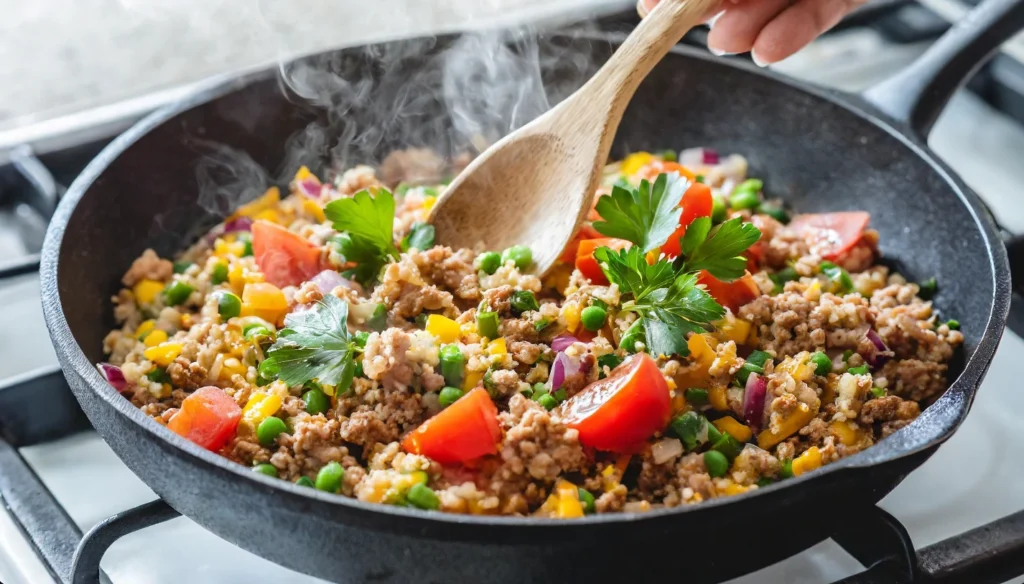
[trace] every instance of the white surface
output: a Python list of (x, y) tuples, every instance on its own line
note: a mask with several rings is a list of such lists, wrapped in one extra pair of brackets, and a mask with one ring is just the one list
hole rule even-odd
[[(1024, 465), (1019, 464), (1019, 429), (1024, 423), (1024, 394), (1018, 391), (1020, 358), (1024, 351), (1024, 341), (1007, 332), (967, 421), (940, 451), (898, 487), (881, 505), (905, 524), (918, 548), (1024, 508)], [(112, 547), (102, 565), (115, 584), (213, 583), (254, 582), (308, 583), (316, 580), (290, 572), (221, 541), (184, 518), (125, 537)], [(958, 95), (934, 130), (931, 143), (995, 209), (1004, 224), (1024, 232), (1024, 208), (1017, 197), (1024, 172), (1017, 158), (1024, 141), (1024, 130), (994, 113), (970, 95)], [(99, 438), (90, 433), (27, 449), (23, 452), (83, 529), (114, 513), (150, 499), (153, 494), (122, 465)], [(873, 59), (880, 47), (870, 34), (850, 35), (834, 43), (822, 43), (784, 68), (792, 72), (825, 83), (856, 90), (913, 55), (917, 49), (886, 53), (886, 59)], [(0, 312), (8, 329), (18, 332), (0, 338), (0, 378), (54, 361), (40, 313), (35, 277), (27, 277), (0, 289)], [(842, 578), (861, 569), (856, 562), (830, 540), (774, 566), (731, 582), (735, 584), (816, 584)], [(0, 510), (0, 580), (6, 584), (44, 584), (46, 575), (6, 516)]]

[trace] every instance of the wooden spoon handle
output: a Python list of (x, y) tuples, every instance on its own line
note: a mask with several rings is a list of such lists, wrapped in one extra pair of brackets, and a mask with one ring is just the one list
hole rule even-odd
[(611, 104), (613, 128), (638, 87), (657, 63), (679, 42), (685, 33), (695, 26), (701, 24), (712, 7), (718, 4), (719, 0), (661, 0), (651, 13), (647, 15), (588, 83), (574, 96), (588, 102), (607, 103)]

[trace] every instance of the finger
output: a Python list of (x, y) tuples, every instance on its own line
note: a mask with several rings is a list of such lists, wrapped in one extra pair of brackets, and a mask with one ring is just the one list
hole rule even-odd
[(716, 19), (708, 37), (708, 47), (714, 54), (734, 54), (743, 53), (751, 50), (762, 29), (789, 6), (789, 0), (756, 0), (727, 5), (724, 12)]
[(756, 63), (762, 66), (782, 60), (792, 55), (838, 23), (842, 19), (865, 0), (799, 0), (762, 27), (753, 44), (751, 56)]

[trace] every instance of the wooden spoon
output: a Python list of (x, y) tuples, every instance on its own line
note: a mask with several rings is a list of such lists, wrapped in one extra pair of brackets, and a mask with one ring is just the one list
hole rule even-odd
[(701, 22), (718, 0), (662, 0), (628, 37), (604, 65), (583, 87), (545, 114), (500, 140), (475, 159), (449, 186), (436, 203), (428, 219), (436, 228), (437, 241), (454, 248), (479, 246), (498, 251), (516, 244), (529, 245), (534, 255), (533, 273), (544, 274), (553, 265), (592, 207), (603, 168), (608, 159), (612, 142), (624, 111), (640, 83), (688, 30)]

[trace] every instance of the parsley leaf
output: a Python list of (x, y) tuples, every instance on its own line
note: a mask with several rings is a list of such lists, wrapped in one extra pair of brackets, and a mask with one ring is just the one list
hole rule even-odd
[(357, 267), (344, 272), (344, 275), (366, 285), (372, 284), (383, 266), (390, 261), (398, 259), (399, 252), (394, 243), (393, 229), (395, 206), (394, 197), (385, 189), (380, 189), (374, 197), (366, 190), (360, 191), (350, 198), (337, 199), (327, 204), (324, 209), (325, 214), (333, 223), (333, 228), (343, 233), (333, 239), (337, 250), (347, 261), (356, 263)]
[(611, 194), (601, 197), (596, 206), (596, 210), (603, 220), (594, 222), (593, 227), (603, 235), (631, 241), (646, 253), (663, 245), (678, 227), (680, 216), (679, 204), (689, 185), (688, 181), (677, 174), (660, 174), (653, 184), (643, 179), (638, 188), (629, 190), (616, 185)]
[(748, 262), (741, 254), (760, 239), (761, 233), (754, 224), (744, 222), (738, 217), (729, 220), (710, 230), (710, 218), (701, 218), (691, 223), (681, 241), (683, 256), (682, 269), (688, 272), (706, 270), (719, 280), (730, 282), (743, 276)]
[(661, 260), (652, 265), (648, 264), (644, 253), (636, 245), (627, 249), (616, 251), (606, 247), (596, 248), (594, 256), (602, 266), (604, 272), (611, 282), (617, 284), (622, 292), (632, 294), (635, 300), (642, 299), (653, 290), (669, 286), (675, 277), (676, 273), (671, 263)]
[(348, 390), (351, 385), (355, 370), (355, 362), (353, 355), (356, 350), (355, 344), (347, 330), (348, 304), (333, 295), (326, 295), (309, 310), (290, 314), (285, 317), (285, 328), (279, 332), (277, 340), (267, 351), (267, 358), (259, 365), (259, 373), (265, 377), (276, 377), (290, 386), (298, 386), (312, 380), (336, 386), (339, 394)]
[(433, 225), (417, 222), (412, 225), (409, 233), (405, 236), (401, 242), (401, 251), (405, 252), (412, 248), (424, 251), (433, 247), (435, 242), (435, 229)]

